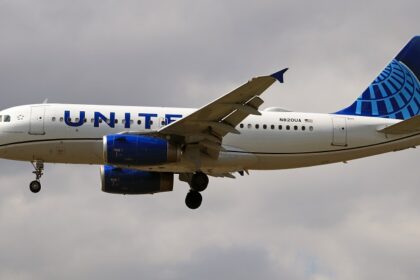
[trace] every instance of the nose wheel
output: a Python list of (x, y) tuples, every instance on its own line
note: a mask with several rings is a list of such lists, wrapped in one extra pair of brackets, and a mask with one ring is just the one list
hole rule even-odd
[(35, 180), (31, 182), (29, 186), (31, 192), (36, 193), (38, 193), (41, 189), (41, 183), (39, 181)]
[(34, 175), (35, 173), (36, 179), (30, 183), (29, 187), (30, 191), (34, 193), (38, 193), (41, 189), (41, 185), (40, 180), (43, 174), (44, 168), (44, 163), (41, 161), (35, 161), (31, 162), (35, 170), (33, 173)]

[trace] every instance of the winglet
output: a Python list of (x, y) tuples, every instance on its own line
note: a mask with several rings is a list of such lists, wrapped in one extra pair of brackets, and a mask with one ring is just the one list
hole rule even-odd
[(287, 68), (284, 69), (279, 71), (271, 75), (271, 77), (275, 78), (277, 80), (281, 83), (285, 82), (284, 81), (284, 77), (283, 77), (285, 72), (289, 69)]

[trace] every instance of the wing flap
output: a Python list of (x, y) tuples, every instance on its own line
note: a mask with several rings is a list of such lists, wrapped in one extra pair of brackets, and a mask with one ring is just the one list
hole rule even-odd
[(259, 110), (247, 104), (241, 105), (243, 104), (230, 104), (231, 108), (236, 110), (241, 111), (247, 114), (252, 115), (261, 115), (261, 112), (257, 111)]
[[(232, 126), (236, 126), (242, 121), (249, 115), (248, 113), (242, 110), (237, 110), (231, 114), (224, 119), (223, 121), (232, 125)], [(258, 96), (256, 96), (253, 98), (244, 105), (253, 108), (258, 108), (265, 102)]]

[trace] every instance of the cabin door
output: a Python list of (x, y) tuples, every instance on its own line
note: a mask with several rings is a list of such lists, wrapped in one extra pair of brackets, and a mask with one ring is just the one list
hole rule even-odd
[(347, 146), (347, 133), (346, 118), (342, 117), (335, 117), (332, 119), (333, 125), (333, 134), (332, 145), (335, 146)]
[(31, 109), (30, 123), (29, 130), (29, 134), (34, 135), (44, 135), (45, 133), (45, 109), (46, 109), (44, 105), (39, 105), (41, 106), (32, 106)]

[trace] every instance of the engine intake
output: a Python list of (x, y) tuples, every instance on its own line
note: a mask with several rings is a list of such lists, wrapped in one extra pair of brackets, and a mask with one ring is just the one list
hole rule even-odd
[(104, 160), (106, 164), (125, 166), (139, 166), (156, 165), (180, 161), (179, 160), (181, 155), (181, 150), (175, 145), (164, 139), (141, 135), (130, 135), (119, 134), (113, 135), (104, 136), (103, 140), (104, 150)]
[(172, 191), (173, 189), (174, 174), (170, 173), (148, 172), (130, 169), (125, 169), (108, 166), (102, 166), (101, 171), (102, 191), (107, 193), (120, 194), (150, 194), (162, 192)]

